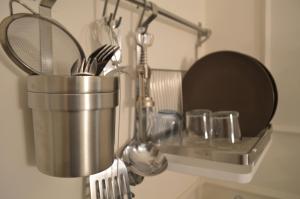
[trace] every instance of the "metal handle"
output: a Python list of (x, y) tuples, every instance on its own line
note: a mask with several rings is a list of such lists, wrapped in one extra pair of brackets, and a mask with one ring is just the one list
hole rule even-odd
[(9, 4), (10, 14), (11, 15), (15, 14), (13, 12), (13, 5), (12, 5), (14, 2), (17, 3), (25, 8), (33, 14), (37, 14), (37, 12), (36, 12), (24, 3), (22, 1), (18, 0), (10, 0)]
[(147, 2), (148, 1), (144, 0), (144, 4), (143, 9), (138, 25), (137, 29), (141, 29), (142, 27), (143, 33), (143, 34), (146, 33), (149, 25), (158, 15), (158, 9), (157, 5), (151, 2), (150, 1), (151, 8), (151, 12), (152, 12), (150, 16), (145, 20), (143, 20), (145, 12), (147, 8), (146, 5), (147, 7)]

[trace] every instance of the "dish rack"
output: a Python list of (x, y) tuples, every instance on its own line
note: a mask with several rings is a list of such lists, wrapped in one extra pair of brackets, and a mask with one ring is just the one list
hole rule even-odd
[(184, 139), (182, 144), (180, 146), (176, 143), (173, 144), (171, 143), (161, 146), (161, 150), (165, 153), (169, 154), (173, 154), (179, 156), (184, 156), (199, 159), (203, 159), (213, 161), (226, 163), (240, 165), (250, 166), (254, 166), (258, 160), (267, 145), (271, 139), (272, 129), (271, 125), (256, 136), (257, 137), (245, 137), (239, 142), (234, 144), (228, 143), (225, 139), (223, 143), (219, 143), (219, 145), (213, 146), (210, 145), (209, 142), (205, 142), (200, 139), (196, 139), (194, 138), (189, 140), (189, 138)]
[(239, 182), (240, 183), (246, 183), (250, 182), (259, 166), (271, 143), (272, 139), (272, 126), (270, 125), (255, 137), (245, 137), (238, 143), (234, 144), (224, 143), (217, 146), (210, 146), (210, 144), (199, 139), (194, 139), (184, 138), (182, 144), (172, 143), (165, 144), (160, 146), (160, 150), (167, 155), (169, 163), (169, 170), (195, 175), (203, 176), (222, 180)]
[[(168, 141), (160, 145), (160, 149), (167, 157), (169, 164), (168, 169), (173, 171), (212, 178), (243, 183), (247, 183), (251, 180), (270, 145), (272, 140), (272, 126), (271, 124), (254, 137), (243, 137), (241, 141), (235, 144), (231, 144), (226, 141), (219, 143), (219, 145), (211, 145), (209, 141), (205, 141), (199, 137), (185, 136), (180, 144), (175, 141)], [(185, 71), (159, 69), (153, 69), (153, 79), (156, 80), (157, 84), (166, 85), (171, 82), (165, 82), (170, 76), (175, 80), (170, 83), (174, 86), (170, 86), (169, 92), (178, 92), (174, 85), (181, 85), (181, 79), (184, 75)], [(156, 108), (160, 109), (169, 108), (165, 106), (166, 100), (161, 93), (165, 92), (162, 86), (156, 85), (154, 81), (149, 84), (153, 91), (154, 99), (159, 106)], [(181, 93), (176, 93), (179, 97), (175, 100), (175, 104), (182, 104)], [(183, 112), (181, 108), (176, 109), (176, 105), (173, 109), (179, 112)], [(183, 130), (182, 135), (185, 135), (185, 130)], [(177, 79), (173, 77), (176, 75)]]

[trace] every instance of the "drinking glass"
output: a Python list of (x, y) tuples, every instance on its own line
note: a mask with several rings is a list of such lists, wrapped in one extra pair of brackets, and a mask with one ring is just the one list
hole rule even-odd
[(241, 140), (241, 134), (238, 117), (239, 119), (239, 113), (235, 111), (217, 111), (219, 112), (214, 112), (212, 115), (212, 130), (213, 128), (212, 134), (214, 138), (223, 138), (227, 139), (228, 142), (233, 144), (236, 143)]
[(151, 139), (155, 144), (160, 145), (164, 143), (166, 143), (174, 145), (181, 144), (182, 138), (182, 118), (181, 114), (176, 111), (172, 110), (160, 110), (156, 115), (156, 125), (155, 129), (157, 129), (150, 135)]
[(211, 138), (212, 127), (211, 116), (212, 112), (210, 110), (204, 109), (196, 109), (186, 112), (186, 128), (188, 136), (196, 136), (201, 138), (202, 139), (207, 140)]

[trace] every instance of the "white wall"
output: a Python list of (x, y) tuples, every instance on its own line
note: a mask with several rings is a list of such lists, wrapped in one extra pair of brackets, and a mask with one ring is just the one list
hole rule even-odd
[[(47, 199), (53, 198), (60, 199), (77, 199), (86, 198), (86, 182), (82, 178), (68, 179), (62, 179), (47, 176), (38, 172), (35, 166), (34, 159), (33, 136), (30, 111), (27, 107), (26, 84), (26, 75), (15, 66), (1, 49), (0, 54), (0, 86), (1, 99), (0, 108), (0, 155), (1, 159), (0, 168), (0, 198), (11, 199), (21, 198), (26, 199), (42, 198)], [(149, 52), (149, 65), (156, 68), (187, 68), (194, 60), (194, 46), (197, 36), (192, 32), (166, 20), (159, 18), (150, 26), (149, 31), (155, 35), (155, 41)], [(70, 32), (78, 39), (88, 53), (90, 52), (89, 27), (102, 13), (103, 1), (97, 0), (86, 1), (78, 0), (58, 0), (53, 9), (53, 17), (65, 25)], [(171, 199), (175, 198), (194, 182), (198, 178), (170, 172), (166, 172), (160, 176), (147, 178), (143, 184), (133, 189), (138, 198), (158, 198)], [(124, 52), (122, 65), (127, 65), (132, 69), (135, 64), (133, 39), (138, 17), (135, 7), (127, 4), (121, 3), (120, 15), (123, 16), (122, 37)], [(204, 18), (203, 8), (203, 1), (191, 0), (181, 1), (155, 0), (157, 4), (183, 17), (196, 23)], [(132, 116), (132, 107), (134, 103), (133, 87), (133, 80), (128, 77), (122, 77), (123, 82), (122, 91), (124, 95), (122, 100), (121, 137), (124, 141), (132, 131), (132, 124), (130, 120)], [(9, 15), (8, 0), (0, 0), (0, 20)], [(23, 1), (35, 7), (37, 1), (25, 0)]]
[(206, 53), (221, 50), (233, 50), (248, 54), (262, 61), (264, 60), (264, 1), (258, 0), (247, 1), (233, 0), (207, 0), (205, 5), (206, 17), (206, 25), (213, 30), (213, 34), (212, 36), (205, 45), (206, 49)]
[(300, 91), (299, 87), (300, 83), (300, 59), (299, 61), (300, 53), (300, 44), (299, 40), (300, 30), (300, 25), (297, 21), (300, 17), (300, 1), (294, 0), (281, 1), (279, 0), (267, 0), (267, 23), (268, 23), (266, 35), (267, 39), (267, 46), (266, 50), (267, 60), (266, 60), (271, 67), (271, 69), (278, 87), (279, 99), (278, 109), (274, 120), (275, 128), (282, 131), (300, 132), (300, 118), (299, 116), (300, 108), (299, 104), (300, 100)]

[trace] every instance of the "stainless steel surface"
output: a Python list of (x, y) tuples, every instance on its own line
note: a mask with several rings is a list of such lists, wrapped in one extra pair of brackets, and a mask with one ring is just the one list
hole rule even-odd
[(119, 7), (120, 0), (117, 0), (115, 5), (114, 12), (109, 14), (109, 16), (106, 16), (106, 12), (107, 8), (108, 0), (105, 0), (103, 9), (103, 13), (102, 15), (104, 19), (105, 17), (105, 21), (108, 23), (106, 24), (112, 27), (117, 28), (120, 26), (122, 19), (122, 17), (119, 17), (117, 21), (115, 18), (116, 18), (117, 11)]
[(211, 146), (208, 142), (204, 143), (202, 140), (198, 140), (194, 137), (188, 140), (184, 140), (184, 144), (180, 146), (176, 146), (171, 144), (167, 145), (162, 145), (160, 148), (161, 151), (166, 154), (170, 154), (176, 158), (187, 157), (195, 159), (201, 159), (233, 164), (240, 165), (245, 165), (250, 166), (255, 164), (263, 151), (271, 139), (272, 128), (271, 126), (261, 132), (258, 137), (247, 137), (243, 138), (241, 142), (235, 144), (231, 144), (225, 139), (222, 145), (220, 142), (218, 146)]
[(114, 55), (119, 49), (119, 47), (113, 47), (111, 51), (107, 53), (102, 56), (100, 56), (97, 60), (97, 70), (96, 75), (100, 75), (106, 65), (111, 59)]
[(166, 157), (162, 154), (160, 152), (157, 146), (150, 141), (149, 140), (149, 136), (155, 125), (154, 113), (153, 109), (154, 103), (149, 93), (149, 89), (150, 69), (147, 63), (146, 56), (147, 58), (146, 48), (151, 45), (153, 37), (142, 29), (142, 28), (137, 31), (136, 39), (138, 44), (137, 46), (141, 46), (142, 51), (141, 56), (141, 61), (139, 65), (137, 71), (138, 81), (138, 87), (136, 107), (136, 126), (134, 138), (126, 145), (122, 151), (122, 158), (129, 170), (130, 171), (141, 176), (150, 176), (157, 175), (163, 172), (167, 168), (168, 164)]
[(83, 63), (84, 62), (85, 62), (85, 58), (84, 60), (83, 59), (81, 63), (79, 59), (78, 59), (72, 64), (71, 69), (71, 75), (74, 74), (76, 74), (79, 69), (79, 67), (81, 67)]
[(28, 104), (30, 108), (47, 111), (51, 112), (58, 111), (78, 111), (102, 109), (111, 108), (115, 106), (118, 102), (118, 92), (106, 93), (92, 93), (82, 94), (84, 93), (78, 94), (52, 94), (38, 93), (28, 92)]
[(103, 70), (100, 75), (106, 75), (111, 72), (115, 70), (118, 70), (120, 64), (122, 60), (122, 55), (121, 48), (122, 50), (121, 33), (121, 29), (119, 26), (118, 21), (112, 20), (110, 24), (104, 23), (102, 22), (106, 20), (105, 19), (99, 20), (96, 23), (96, 27), (97, 36), (95, 40), (99, 43), (103, 43), (101, 42), (107, 43), (107, 42), (120, 48), (114, 53), (114, 54), (111, 59), (111, 62), (107, 63), (107, 64), (103, 69)]
[[(117, 11), (119, 7), (120, 0), (117, 0), (115, 8), (113, 13), (112, 20), (115, 20), (117, 12)], [(121, 20), (121, 17), (118, 19)]]
[[(40, 93), (56, 94), (60, 93), (63, 94), (68, 93), (72, 94), (103, 93), (110, 93), (118, 91), (118, 78), (114, 77), (108, 77), (86, 76), (47, 76), (37, 75), (28, 77), (27, 82), (27, 89), (29, 92)], [(48, 83), (51, 82), (51, 84)]]
[[(115, 109), (118, 104), (118, 95), (117, 90), (118, 82), (116, 78), (103, 78), (98, 77), (60, 76), (30, 76), (28, 79), (28, 105), (32, 109), (35, 145), (36, 163), (40, 171), (51, 176), (64, 177), (72, 177), (87, 176), (104, 170), (112, 164), (114, 157), (114, 143)], [(103, 85), (98, 86), (101, 82)]]
[(115, 199), (119, 198), (121, 199), (126, 198), (131, 199), (132, 195), (130, 189), (128, 176), (127, 169), (125, 165), (122, 160), (116, 158), (111, 166), (111, 167), (100, 173), (95, 174), (90, 176), (89, 178), (90, 184), (90, 189), (91, 199)]
[[(41, 23), (39, 24), (40, 38), (40, 42), (41, 56), (40, 54), (41, 60), (41, 71), (49, 74), (53, 73), (53, 62), (52, 35), (52, 29), (50, 24), (45, 23)], [(52, 14), (51, 10), (53, 5), (55, 4), (56, 0), (41, 0), (40, 3), (39, 7), (39, 11), (40, 15), (50, 18)]]
[(150, 2), (151, 8), (151, 15), (145, 20), (143, 20), (145, 14), (147, 2), (148, 1), (144, 0), (143, 10), (138, 24), (138, 28), (143, 28), (143, 33), (146, 33), (149, 25), (158, 15), (158, 8), (155, 3)]
[(151, 71), (150, 88), (150, 93), (153, 98), (155, 102), (155, 106), (154, 108), (156, 112), (158, 112), (162, 110), (171, 110), (176, 111), (180, 113), (182, 113), (182, 83), (183, 71), (175, 70), (152, 69)]
[(112, 48), (112, 46), (103, 45), (101, 46), (97, 49), (88, 57), (88, 61), (87, 61), (89, 65), (93, 65), (92, 64), (97, 62), (97, 59), (101, 57), (103, 53), (104, 53), (110, 48)]
[(106, 12), (108, 3), (108, 0), (104, 0), (104, 3), (102, 15), (104, 18), (106, 16)]
[(150, 142), (146, 142), (142, 143), (134, 139), (124, 148), (122, 158), (124, 162), (129, 170), (130, 171), (141, 176), (152, 176), (157, 175), (161, 173), (167, 169), (168, 165), (167, 159), (166, 158), (159, 150), (155, 145)]
[[(75, 64), (75, 62), (72, 66), (71, 71), (71, 75), (74, 76), (94, 76), (95, 74), (90, 72), (87, 68), (89, 67), (88, 64), (88, 63), (90, 60), (83, 59), (81, 63), (80, 61), (79, 64)], [(73, 68), (74, 67), (76, 68)]]
[(147, 62), (147, 48), (151, 46), (153, 42), (154, 38), (154, 36), (153, 35), (146, 32), (145, 33), (144, 27), (139, 27), (136, 33), (137, 51), (141, 50), (140, 51), (140, 61), (138, 67), (137, 65), (138, 81), (138, 105), (137, 110), (143, 107), (144, 103), (144, 101), (148, 98), (148, 101), (152, 101), (152, 97), (150, 95), (150, 81), (151, 71), (150, 67)]
[(144, 178), (144, 177), (134, 173), (130, 171), (128, 173), (129, 180), (129, 184), (132, 186), (135, 186), (141, 184), (143, 182)]
[(101, 75), (105, 75), (110, 72), (117, 69), (121, 61), (121, 33), (120, 35), (121, 30), (120, 28), (122, 17), (117, 18), (116, 20), (117, 11), (119, 6), (120, 0), (117, 0), (115, 6), (114, 12), (107, 16), (106, 15), (107, 0), (104, 3), (102, 18), (100, 20), (96, 20), (95, 23), (94, 30), (94, 34), (92, 34), (92, 37), (94, 45), (110, 44), (113, 45), (118, 46), (119, 48), (115, 53), (111, 60), (111, 63), (107, 63), (107, 66), (105, 66)]
[(76, 64), (77, 60), (72, 66), (71, 71), (71, 75), (76, 76), (95, 76), (100, 74), (99, 71), (102, 71), (103, 68), (106, 64), (111, 58), (118, 49), (119, 48), (111, 45), (103, 45), (97, 49), (85, 60), (80, 64)]
[[(54, 20), (37, 14), (27, 6), (17, 0), (10, 1), (12, 15), (5, 18), (0, 25), (0, 41), (4, 50), (11, 60), (20, 68), (29, 74), (57, 74), (61, 75), (70, 73), (69, 67), (78, 59), (82, 60), (84, 57), (83, 51), (80, 45), (76, 40), (64, 27)], [(46, 56), (48, 57), (42, 60), (48, 63), (52, 63), (53, 68), (53, 72), (50, 73), (49, 71), (44, 73), (41, 69), (41, 53), (43, 50), (44, 45), (40, 46), (40, 32), (39, 28), (41, 24), (47, 25), (51, 26), (52, 38), (52, 57)], [(28, 9), (28, 10), (34, 14), (27, 14), (23, 13), (15, 14), (13, 13), (12, 4), (13, 2), (18, 3)], [(68, 53), (62, 52), (61, 45), (68, 49)]]
[[(141, 72), (143, 73), (143, 78), (147, 81), (149, 81), (150, 77), (150, 69), (147, 61), (147, 50), (153, 43), (154, 37), (152, 34), (145, 32), (144, 28), (138, 28), (136, 36), (137, 46), (141, 48), (140, 61), (140, 66), (138, 67), (143, 67)], [(147, 95), (149, 95), (149, 93), (144, 93)], [(147, 87), (147, 82), (146, 85)]]
[(137, 125), (134, 138), (123, 148), (121, 154), (123, 160), (127, 167), (129, 171), (141, 176), (152, 176), (157, 175), (161, 173), (167, 169), (168, 163), (166, 157), (160, 152), (158, 147), (149, 140), (149, 133), (153, 130), (154, 124), (154, 118), (152, 118), (153, 111), (150, 109), (153, 107), (144, 107), (138, 109)]

